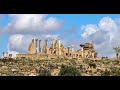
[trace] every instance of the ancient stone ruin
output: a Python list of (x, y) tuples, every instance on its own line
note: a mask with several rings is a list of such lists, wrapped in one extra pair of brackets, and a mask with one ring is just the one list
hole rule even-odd
[(54, 40), (56, 39), (52, 39), (52, 42), (49, 48), (48, 45), (48, 41), (46, 38), (45, 43), (45, 44), (42, 48), (41, 46), (42, 42), (41, 44), (42, 41), (37, 39), (34, 40), (33, 38), (31, 42), (29, 45), (28, 49), (28, 53), (24, 54), (17, 54), (16, 57), (18, 59), (29, 59), (36, 60), (49, 59), (64, 58), (72, 59), (73, 58), (78, 58), (76, 59), (83, 58), (95, 58), (95, 53), (96, 53), (95, 51), (92, 43), (85, 43), (80, 45), (81, 48), (79, 50), (75, 51), (73, 45), (69, 46), (66, 49), (63, 45), (60, 40), (61, 39)]

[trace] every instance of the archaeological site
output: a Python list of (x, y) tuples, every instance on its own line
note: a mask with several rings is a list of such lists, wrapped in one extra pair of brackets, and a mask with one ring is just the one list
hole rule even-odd
[(18, 59), (27, 59), (36, 60), (49, 59), (64, 58), (72, 59), (75, 58), (77, 59), (82, 58), (94, 58), (96, 57), (95, 54), (96, 53), (93, 45), (91, 42), (89, 43), (80, 44), (79, 47), (80, 45), (80, 49), (76, 51), (75, 52), (74, 47), (75, 46), (71, 45), (66, 48), (64, 46), (61, 42), (60, 39), (54, 40), (56, 39), (52, 39), (52, 42), (49, 48), (48, 45), (48, 41), (46, 38), (44, 46), (42, 48), (42, 40), (34, 39), (36, 40), (32, 39), (31, 43), (29, 45), (28, 49), (28, 53), (24, 54), (17, 54), (16, 57)]

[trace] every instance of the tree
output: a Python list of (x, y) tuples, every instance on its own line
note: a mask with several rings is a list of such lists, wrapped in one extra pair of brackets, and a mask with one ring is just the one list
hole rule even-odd
[(120, 57), (119, 56), (120, 51), (120, 47), (114, 47), (116, 48), (112, 48), (115, 50), (116, 54), (116, 58)]
[(61, 69), (58, 75), (59, 76), (81, 76), (80, 72), (74, 67), (65, 65), (63, 65), (62, 64)]
[(39, 76), (51, 76), (51, 74), (49, 70), (45, 69), (44, 70), (40, 70), (39, 72)]

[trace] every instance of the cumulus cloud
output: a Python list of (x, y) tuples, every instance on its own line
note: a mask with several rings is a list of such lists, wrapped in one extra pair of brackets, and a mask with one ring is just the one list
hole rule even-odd
[(99, 22), (97, 25), (91, 24), (85, 25), (80, 28), (84, 31), (83, 32), (81, 35), (81, 41), (83, 42), (87, 42), (89, 41), (94, 43), (96, 51), (97, 51), (100, 56), (114, 56), (115, 54), (114, 49), (113, 51), (113, 47), (119, 46), (120, 44), (120, 38), (119, 40), (120, 36), (120, 30), (119, 30), (120, 28), (118, 23), (120, 23), (119, 18), (117, 19), (113, 19), (110, 17), (103, 17)]
[(85, 31), (83, 32), (85, 33), (81, 34), (82, 37), (87, 38), (88, 36), (93, 34), (97, 32), (98, 31), (98, 27), (97, 26), (92, 24), (87, 24), (89, 25), (84, 25), (80, 28)]
[(107, 31), (116, 30), (117, 28), (117, 24), (116, 26), (115, 20), (111, 19), (113, 18), (107, 17), (105, 17), (101, 19), (99, 23), (99, 28), (105, 31)]
[(34, 36), (29, 35), (15, 34), (16, 35), (11, 35), (9, 39), (9, 42), (8, 43), (10, 51), (13, 50), (11, 51), (21, 52), (22, 53), (27, 51), (27, 47), (29, 43), (30, 43), (32, 38), (34, 38)]
[(10, 20), (6, 27), (4, 28), (5, 30), (6, 31), (12, 34), (17, 34), (15, 33), (20, 34), (32, 34), (45, 33), (49, 33), (60, 29), (63, 22), (62, 20), (58, 20), (57, 18), (53, 17), (51, 17), (47, 18), (47, 15), (43, 14), (16, 14), (18, 15), (15, 14), (11, 15), (10, 16)]

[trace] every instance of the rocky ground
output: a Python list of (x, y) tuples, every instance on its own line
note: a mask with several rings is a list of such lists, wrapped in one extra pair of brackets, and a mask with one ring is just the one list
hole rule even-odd
[[(27, 60), (0, 60), (0, 76), (37, 76), (39, 75), (39, 71), (43, 69), (47, 69), (51, 71), (51, 73), (53, 76), (57, 75), (60, 70), (60, 68), (61, 64), (64, 64), (64, 60), (60, 61), (62, 60), (55, 61), (57, 60), (51, 60), (53, 61), (47, 60), (41, 60), (37, 61)], [(60, 63), (61, 61), (62, 63)]]
[(111, 70), (113, 68), (120, 68), (120, 60), (118, 59), (93, 59), (95, 60), (87, 59), (83, 59), (75, 60), (77, 59), (67, 60), (62, 59), (48, 60), (41, 60), (37, 61), (29, 60), (2, 60), (1, 58), (0, 63), (0, 76), (37, 76), (39, 75), (39, 71), (43, 69), (47, 69), (51, 71), (51, 75), (53, 76), (57, 76), (60, 70), (60, 67), (62, 64), (69, 65), (76, 67), (81, 73), (82, 76), (101, 76), (101, 72), (105, 71), (107, 68), (107, 70)]

